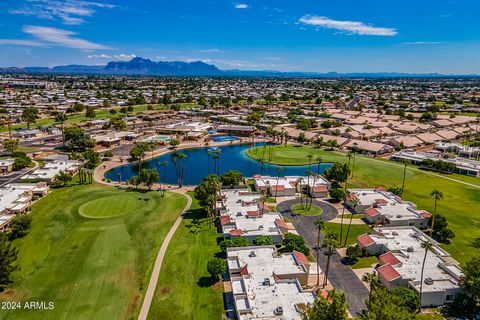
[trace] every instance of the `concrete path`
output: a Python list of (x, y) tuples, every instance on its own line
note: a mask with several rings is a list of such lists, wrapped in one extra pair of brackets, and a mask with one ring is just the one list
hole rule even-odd
[[(362, 220), (364, 219), (353, 218), (351, 224), (354, 225), (363, 225), (367, 224)], [(340, 224), (342, 223), (342, 219), (337, 217), (335, 218), (328, 222)], [(345, 216), (343, 220), (343, 223), (348, 225), (350, 220), (351, 219), (347, 216)]]
[(187, 203), (184, 209), (181, 214), (176, 220), (173, 226), (172, 226), (162, 244), (157, 256), (155, 263), (148, 286), (146, 291), (141, 310), (138, 317), (138, 320), (146, 320), (153, 298), (158, 280), (160, 274), (161, 268), (165, 254), (167, 250), (169, 243), (174, 235), (182, 220), (185, 214), (190, 208), (192, 201), (191, 197), (187, 194), (182, 193), (187, 199)]

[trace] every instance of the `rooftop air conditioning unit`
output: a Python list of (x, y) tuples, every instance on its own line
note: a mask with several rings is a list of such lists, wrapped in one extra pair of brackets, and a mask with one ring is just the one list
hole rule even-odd
[(270, 286), (271, 285), (270, 278), (265, 278), (263, 282), (264, 285), (266, 286)]
[(251, 251), (249, 254), (249, 257), (256, 257), (256, 255), (255, 251)]
[(413, 252), (414, 250), (413, 246), (411, 246), (407, 248), (407, 252)]
[(433, 285), (434, 281), (432, 278), (429, 277), (424, 280), (425, 284), (429, 285)]
[(392, 233), (394, 236), (398, 236), (398, 232), (394, 231)]
[(278, 307), (274, 309), (274, 314), (277, 315), (283, 315), (283, 307), (279, 306)]

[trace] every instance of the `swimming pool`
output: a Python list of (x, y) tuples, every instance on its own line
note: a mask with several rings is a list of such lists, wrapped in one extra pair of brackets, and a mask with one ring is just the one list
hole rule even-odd
[[(279, 166), (267, 164), (263, 165), (257, 161), (252, 159), (245, 155), (245, 151), (252, 146), (249, 144), (237, 144), (218, 147), (214, 148), (220, 150), (218, 162), (219, 174), (231, 170), (238, 170), (245, 177), (251, 177), (257, 174), (276, 176), (279, 175), (277, 169), (282, 168), (281, 176), (305, 175), (309, 166)], [(211, 152), (207, 153), (210, 148), (203, 147), (199, 148), (179, 150), (179, 152), (186, 154), (184, 185), (196, 185), (200, 183), (204, 177), (213, 172), (214, 162)], [(177, 180), (175, 166), (171, 158), (171, 153), (169, 153), (147, 161), (142, 164), (142, 168), (152, 168), (157, 170), (161, 177), (162, 183), (176, 184)], [(139, 173), (139, 163), (131, 163), (123, 166), (117, 167), (109, 171), (105, 174), (105, 178), (118, 181), (119, 176), (124, 181)], [(331, 167), (333, 164), (325, 163), (319, 167), (320, 174), (327, 168)], [(165, 167), (161, 166), (162, 161), (169, 164)], [(261, 146), (265, 144), (257, 142), (256, 146)], [(316, 165), (311, 170), (317, 171)]]
[(236, 141), (240, 140), (240, 138), (233, 136), (215, 136), (211, 138), (212, 141), (217, 142), (221, 142)]

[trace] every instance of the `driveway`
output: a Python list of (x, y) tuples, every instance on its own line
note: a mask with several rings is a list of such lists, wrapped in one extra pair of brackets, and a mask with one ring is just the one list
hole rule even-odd
[[(334, 288), (343, 290), (347, 295), (349, 306), (349, 310), (352, 316), (356, 316), (364, 309), (366, 309), (365, 301), (368, 297), (368, 289), (364, 286), (362, 282), (348, 265), (342, 264), (340, 255), (336, 252), (332, 256), (330, 262), (329, 280)], [(320, 201), (312, 202), (323, 209), (323, 213), (319, 216), (304, 216), (299, 215), (291, 216), (290, 207), (295, 204), (301, 201), (298, 199), (291, 199), (278, 204), (277, 209), (283, 216), (291, 220), (297, 231), (305, 240), (306, 244), (313, 250), (312, 254), (316, 257), (317, 230), (314, 221), (319, 217), (327, 221), (334, 219), (338, 213), (338, 210), (328, 203)], [(319, 264), (323, 271), (326, 269), (326, 250), (320, 247), (320, 260)]]

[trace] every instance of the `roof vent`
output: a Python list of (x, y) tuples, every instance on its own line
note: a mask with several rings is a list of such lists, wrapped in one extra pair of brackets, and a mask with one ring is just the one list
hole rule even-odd
[(271, 285), (270, 278), (265, 278), (263, 282), (264, 285), (266, 286), (270, 286)]
[(251, 251), (249, 254), (249, 257), (256, 257), (256, 255), (255, 251)]
[(407, 248), (407, 252), (413, 252), (414, 251), (414, 247), (412, 246), (411, 246)]
[(277, 315), (283, 315), (283, 307), (279, 306), (278, 307), (274, 309), (274, 314)]
[(424, 280), (425, 284), (429, 285), (433, 285), (434, 281), (432, 278), (429, 277)]

